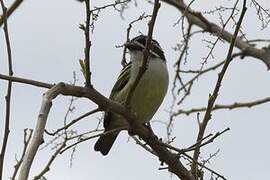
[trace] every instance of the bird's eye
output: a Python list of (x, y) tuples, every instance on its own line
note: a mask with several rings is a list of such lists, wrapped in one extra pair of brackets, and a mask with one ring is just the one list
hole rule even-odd
[(144, 46), (146, 45), (146, 39), (144, 38), (139, 38), (137, 41)]

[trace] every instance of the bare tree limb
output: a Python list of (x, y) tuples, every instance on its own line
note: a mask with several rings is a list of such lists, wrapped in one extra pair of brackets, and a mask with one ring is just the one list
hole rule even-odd
[[(194, 11), (185, 4), (183, 0), (162, 0), (162, 1), (171, 5), (178, 9), (187, 19), (190, 23), (196, 25), (201, 28), (205, 31), (220, 37), (222, 39), (230, 43), (233, 36), (230, 32), (229, 32), (223, 29), (214, 23), (211, 22), (206, 19), (200, 12), (196, 12)], [(250, 56), (258, 59), (264, 62), (264, 63), (267, 67), (269, 71), (270, 68), (270, 46), (259, 49), (254, 47), (253, 45), (249, 44), (245, 41), (244, 41), (239, 37), (237, 37), (235, 41), (234, 46), (240, 49), (244, 55), (242, 56)]]
[(30, 79), (23, 78), (12, 76), (1, 74), (0, 75), (0, 79), (6, 80), (10, 81), (9, 80), (13, 82), (17, 82), (25, 84), (32, 85), (38, 87), (46, 88), (50, 88), (55, 84), (51, 84), (43, 82), (37, 81)]
[(49, 90), (43, 95), (43, 99), (41, 107), (36, 126), (34, 133), (33, 138), (24, 158), (23, 161), (18, 180), (27, 180), (28, 178), (29, 172), (34, 158), (39, 147), (43, 142), (43, 136), (47, 119), (48, 115), (49, 112), (52, 105), (52, 100), (60, 93), (64, 83), (60, 83), (55, 86)]
[[(58, 85), (54, 86), (51, 84), (28, 80), (28, 79), (19, 78), (8, 76), (1, 76), (6, 79), (14, 81), (33, 85), (37, 85), (41, 87), (49, 88), (54, 87), (44, 95), (44, 99), (41, 110), (43, 113), (44, 109), (48, 112), (39, 115), (38, 122), (35, 131), (33, 139), (24, 159), (24, 160), (20, 174), (19, 180), (23, 180), (27, 177), (34, 157), (38, 147), (42, 142), (42, 138), (45, 124), (48, 113), (50, 106), (50, 102), (53, 98), (52, 95), (56, 95), (58, 93), (64, 95), (69, 95), (79, 97), (84, 97), (89, 99), (99, 105), (102, 109), (120, 114), (128, 120), (128, 122), (136, 122), (136, 115), (122, 105), (116, 102), (110, 100), (105, 97), (93, 88), (88, 88), (70, 85), (69, 84), (59, 83)], [(187, 169), (183, 166), (179, 160), (177, 155), (172, 153), (165, 147), (161, 147), (159, 144), (159, 139), (155, 136), (149, 138), (149, 132), (143, 127), (136, 128), (132, 130), (136, 134), (146, 142), (158, 155), (161, 160), (162, 161), (168, 164), (170, 171), (174, 173), (180, 178), (187, 180), (192, 180), (194, 179)]]
[[(246, 0), (244, 0), (243, 5), (242, 11), (233, 35), (229, 49), (227, 55), (226, 60), (221, 71), (218, 75), (218, 79), (216, 83), (216, 85), (213, 92), (209, 97), (206, 113), (205, 114), (202, 123), (199, 124), (199, 132), (197, 138), (197, 142), (204, 137), (203, 136), (204, 132), (208, 123), (211, 118), (211, 113), (215, 102), (218, 95), (219, 90), (221, 86), (221, 83), (225, 74), (226, 71), (232, 59), (232, 53), (237, 35), (239, 31), (241, 23), (242, 23), (246, 10)], [(196, 148), (193, 155), (193, 160), (194, 160), (191, 166), (191, 172), (196, 178), (197, 176), (197, 166), (196, 161), (197, 163), (200, 151), (200, 148)]]

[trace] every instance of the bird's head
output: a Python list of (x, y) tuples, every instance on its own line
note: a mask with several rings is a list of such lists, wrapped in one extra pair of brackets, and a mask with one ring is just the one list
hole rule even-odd
[[(143, 35), (141, 35), (134, 38), (128, 42), (124, 44), (125, 46), (129, 51), (132, 57), (133, 53), (135, 55), (139, 55), (141, 56), (144, 49), (145, 49), (147, 38), (147, 36)], [(151, 44), (150, 55), (149, 55), (150, 57), (159, 58), (163, 60), (164, 61), (166, 61), (163, 50), (162, 49), (159, 44), (156, 40), (152, 39)]]

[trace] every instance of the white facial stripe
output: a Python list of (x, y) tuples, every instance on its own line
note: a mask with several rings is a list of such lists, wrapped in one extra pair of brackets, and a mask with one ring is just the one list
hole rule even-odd
[[(134, 41), (134, 45), (135, 44), (139, 46), (144, 49), (146, 47), (144, 45), (137, 41)], [(151, 50), (150, 49), (150, 53), (157, 57), (159, 57), (159, 55), (153, 51)], [(152, 44), (152, 45), (157, 47), (162, 51), (161, 47), (156, 43)]]

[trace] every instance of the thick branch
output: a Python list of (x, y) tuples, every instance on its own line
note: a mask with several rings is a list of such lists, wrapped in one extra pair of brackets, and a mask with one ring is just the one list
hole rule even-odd
[[(181, 0), (161, 0), (175, 7), (176, 8), (188, 19), (189, 23), (196, 25), (201, 28), (205, 31), (213, 34), (230, 43), (233, 36), (230, 32), (229, 32), (220, 27), (214, 23), (211, 22), (206, 19), (200, 12), (196, 12), (191, 9)], [(269, 46), (264, 48), (259, 49), (244, 41), (239, 37), (237, 37), (235, 41), (235, 42), (234, 46), (238, 48), (243, 52), (244, 56), (249, 56), (262, 60), (265, 64), (267, 67), (269, 71), (270, 67), (270, 48)]]
[[(97, 104), (104, 109), (120, 114), (124, 117), (130, 122), (136, 122), (136, 115), (122, 105), (108, 99), (92, 88), (89, 88), (74, 86), (62, 83), (60, 83), (57, 85), (52, 87), (49, 91), (45, 93), (43, 97), (43, 101), (38, 120), (35, 130), (33, 139), (24, 159), (21, 171), (20, 172), (19, 180), (23, 180), (27, 179), (31, 165), (38, 148), (42, 142), (42, 139), (47, 118), (51, 105), (52, 100), (55, 96), (59, 94), (76, 96), (77, 97), (84, 97), (88, 98)], [(139, 135), (158, 155), (159, 158), (169, 166), (169, 170), (177, 175), (181, 179), (193, 180), (194, 179), (186, 168), (180, 162), (177, 155), (170, 152), (166, 147), (160, 146), (159, 140), (156, 136), (150, 137), (148, 130), (142, 127), (136, 127), (133, 130), (134, 133)]]
[(52, 100), (61, 92), (62, 88), (64, 85), (63, 83), (59, 83), (59, 84), (55, 86), (51, 89), (46, 92), (43, 96), (43, 100), (35, 129), (34, 132), (33, 138), (24, 158), (23, 161), (19, 177), (18, 179), (21, 180), (27, 180), (28, 178), (29, 172), (34, 158), (39, 147), (43, 142), (43, 136), (47, 119), (52, 103)]

